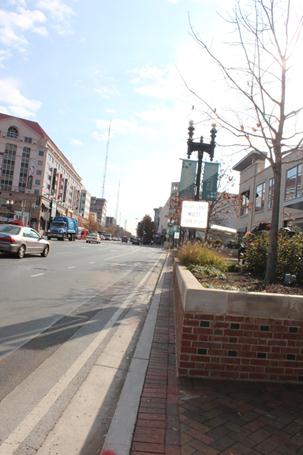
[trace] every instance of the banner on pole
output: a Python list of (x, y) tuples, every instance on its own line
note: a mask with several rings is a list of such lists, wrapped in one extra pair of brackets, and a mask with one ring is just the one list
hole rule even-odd
[(196, 175), (197, 161), (186, 159), (182, 159), (182, 165), (181, 176), (179, 186), (179, 195), (181, 199), (189, 199), (194, 198), (195, 192), (195, 183)]
[(219, 167), (219, 163), (205, 162), (204, 165), (203, 177), (202, 192), (202, 200), (207, 201), (212, 201), (216, 200), (217, 196), (218, 177)]

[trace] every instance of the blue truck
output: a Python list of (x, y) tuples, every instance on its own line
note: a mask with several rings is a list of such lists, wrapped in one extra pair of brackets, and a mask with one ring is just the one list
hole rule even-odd
[(65, 216), (55, 216), (51, 222), (49, 229), (46, 234), (48, 240), (49, 239), (55, 238), (62, 241), (66, 239), (72, 241), (76, 240), (78, 229), (78, 223), (77, 219)]

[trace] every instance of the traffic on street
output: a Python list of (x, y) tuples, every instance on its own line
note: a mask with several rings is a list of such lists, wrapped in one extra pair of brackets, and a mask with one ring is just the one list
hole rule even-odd
[(21, 260), (4, 253), (0, 253), (0, 306), (1, 310), (0, 333), (0, 455), (19, 454), (82, 453), (86, 455), (98, 453), (111, 420), (135, 345), (148, 309), (149, 303), (165, 259), (165, 254), (162, 249), (134, 245), (130, 243), (107, 241), (92, 244), (80, 239), (74, 242), (51, 240), (48, 258), (30, 254)]

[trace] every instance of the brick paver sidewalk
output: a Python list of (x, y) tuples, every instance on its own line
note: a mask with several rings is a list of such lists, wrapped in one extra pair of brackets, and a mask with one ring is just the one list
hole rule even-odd
[(178, 391), (176, 375), (175, 350), (175, 334), (172, 291), (172, 271), (170, 270), (164, 275), (164, 286), (161, 296), (158, 314), (151, 351), (151, 354), (144, 385), (133, 439), (131, 455), (138, 455), (161, 454), (170, 455), (180, 455), (180, 433), (178, 411)]
[(165, 276), (164, 287), (161, 297), (149, 364), (145, 380), (132, 443), (131, 455), (150, 455), (154, 454), (175, 455), (243, 455), (282, 455), (303, 454), (303, 390), (302, 385), (259, 383), (182, 378), (176, 379), (174, 308), (172, 284), (172, 273), (170, 269)]
[(179, 384), (180, 390), (179, 407), (181, 426), (182, 455), (192, 455), (201, 454), (214, 455), (219, 454), (230, 455), (277, 454), (282, 455), (303, 454), (303, 389), (301, 385), (288, 385), (264, 383), (248, 383), (232, 381), (222, 381), (199, 379), (180, 379)]

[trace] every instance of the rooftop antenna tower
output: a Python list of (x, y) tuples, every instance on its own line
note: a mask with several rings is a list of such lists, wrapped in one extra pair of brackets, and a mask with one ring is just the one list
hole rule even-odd
[(111, 119), (109, 123), (107, 142), (106, 147), (106, 151), (104, 169), (103, 181), (102, 190), (102, 198), (104, 198), (105, 190), (105, 185), (107, 172), (108, 156), (110, 140), (111, 126)]
[(116, 208), (115, 215), (116, 221), (118, 224), (118, 214), (119, 206), (120, 190), (120, 181), (119, 179), (118, 185), (117, 196), (116, 204)]

